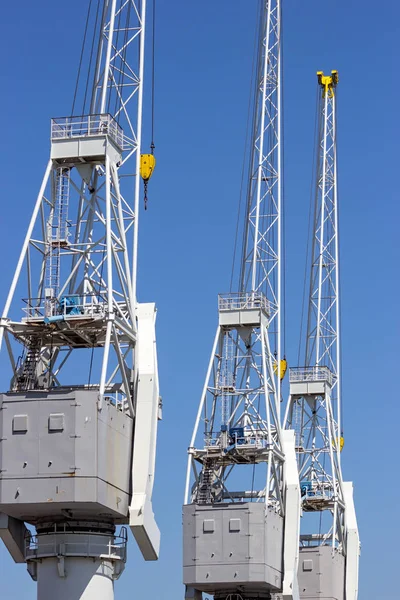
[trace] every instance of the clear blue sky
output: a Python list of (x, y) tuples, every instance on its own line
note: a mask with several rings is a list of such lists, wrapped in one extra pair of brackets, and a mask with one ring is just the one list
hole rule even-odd
[[(399, 340), (399, 210), (397, 177), (400, 149), (398, 56), (400, 48), (400, 10), (398, 3), (349, 0), (342, 2), (284, 0), (285, 118), (285, 187), (287, 222), (288, 363), (296, 364), (310, 188), (317, 69), (339, 69), (338, 124), (342, 274), (343, 394), (346, 445), (342, 456), (345, 478), (355, 481), (355, 497), (362, 544), (359, 600), (398, 600), (399, 528), (398, 506), (400, 491), (398, 457), (399, 419), (398, 382)], [(256, 0), (224, 0), (200, 2), (158, 0), (156, 141), (157, 169), (150, 187), (150, 207), (141, 217), (139, 299), (157, 302), (160, 379), (164, 405), (164, 420), (161, 424), (154, 503), (163, 538), (159, 564), (143, 562), (132, 541), (129, 548), (129, 563), (116, 588), (116, 599), (147, 598), (174, 600), (181, 597), (181, 516), (187, 447), (217, 320), (216, 293), (228, 290), (243, 152)], [(0, 113), (2, 118), (0, 255), (1, 260), (0, 300), (3, 304), (49, 152), (49, 117), (69, 114), (84, 21), (79, 10), (87, 1), (24, 0), (2, 4)], [(4, 548), (0, 548), (1, 600), (34, 600), (35, 588), (23, 566), (14, 565)], [(9, 378), (4, 354), (0, 364), (0, 385), (6, 390)]]

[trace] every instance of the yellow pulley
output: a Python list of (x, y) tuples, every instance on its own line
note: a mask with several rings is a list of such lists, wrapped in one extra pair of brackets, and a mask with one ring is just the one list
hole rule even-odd
[(147, 209), (147, 186), (150, 179), (153, 173), (156, 164), (156, 160), (153, 154), (141, 154), (140, 159), (140, 175), (143, 180), (144, 184), (144, 195), (145, 209)]
[(140, 158), (140, 175), (144, 182), (148, 182), (151, 177), (155, 167), (156, 160), (153, 154), (142, 154)]
[[(343, 449), (344, 445), (344, 438), (345, 437), (341, 436), (339, 442), (339, 447), (340, 453)], [(332, 442), (333, 447), (336, 447), (336, 443), (334, 439)]]
[[(281, 381), (282, 381), (286, 373), (287, 369), (287, 362), (285, 358), (284, 358), (280, 361), (279, 376)], [(273, 369), (275, 374), (277, 374), (278, 370), (278, 365), (276, 360), (273, 365)]]

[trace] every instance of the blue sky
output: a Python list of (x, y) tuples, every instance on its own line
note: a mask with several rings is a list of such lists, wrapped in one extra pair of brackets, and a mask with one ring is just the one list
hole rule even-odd
[[(296, 364), (310, 190), (317, 70), (339, 69), (338, 120), (340, 217), (341, 223), (343, 387), (345, 446), (342, 457), (345, 479), (353, 479), (362, 547), (359, 599), (397, 599), (400, 525), (397, 510), (399, 493), (398, 440), (399, 409), (397, 387), (399, 323), (398, 310), (399, 213), (397, 175), (400, 149), (398, 64), (400, 31), (400, 10), (396, 2), (334, 2), (284, 0), (285, 122), (285, 181), (287, 261), (287, 356), (290, 364)], [(154, 502), (162, 534), (161, 558), (157, 564), (143, 562), (133, 542), (129, 546), (129, 563), (115, 590), (117, 600), (143, 596), (171, 600), (181, 597), (181, 516), (187, 447), (217, 321), (216, 294), (228, 290), (243, 153), (256, 7), (255, 0), (226, 0), (199, 2), (158, 0), (156, 139), (157, 169), (149, 187), (149, 210), (141, 216), (138, 298), (158, 304), (158, 344), (161, 388), (164, 404), (164, 419), (161, 423)], [(66, 4), (49, 0), (21, 1), (2, 6), (0, 113), (2, 117), (0, 254), (3, 258), (0, 297), (3, 304), (48, 156), (50, 116), (69, 114), (84, 22), (79, 8), (88, 0), (71, 0)], [(23, 566), (14, 565), (4, 548), (0, 548), (1, 599), (34, 600), (35, 588)], [(0, 384), (7, 389), (9, 374), (4, 354), (0, 364)]]

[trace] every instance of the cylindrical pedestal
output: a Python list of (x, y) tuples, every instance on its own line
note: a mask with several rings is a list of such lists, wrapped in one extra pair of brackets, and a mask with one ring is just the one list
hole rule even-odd
[(75, 558), (69, 557), (64, 559), (64, 576), (60, 576), (59, 569), (59, 558), (47, 558), (38, 563), (37, 570), (37, 600), (114, 600), (114, 585), (113, 581), (114, 571), (114, 565), (108, 560), (94, 560), (90, 558)]
[(122, 529), (122, 535), (117, 537), (111, 532), (106, 530), (107, 526), (100, 528), (96, 531), (90, 523), (65, 523), (44, 527), (34, 536), (29, 539), (26, 549), (26, 559), (29, 572), (38, 585), (37, 600), (114, 600), (114, 581), (123, 571), (126, 559), (126, 545), (127, 537), (125, 528)]

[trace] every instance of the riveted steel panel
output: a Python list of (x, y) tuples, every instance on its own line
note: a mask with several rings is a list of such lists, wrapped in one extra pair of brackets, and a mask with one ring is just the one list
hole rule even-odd
[[(130, 481), (132, 450), (132, 419), (110, 403), (104, 403), (101, 412), (97, 407), (97, 391), (61, 389), (56, 391), (44, 392), (8, 393), (0, 396), (0, 510), (10, 516), (33, 523), (45, 517), (65, 516), (67, 510), (75, 518), (96, 518), (100, 513), (104, 518), (108, 515), (118, 522), (127, 522), (130, 497)], [(27, 429), (13, 427), (15, 416), (25, 415), (28, 423)]]
[[(183, 531), (184, 559), (183, 570), (184, 582), (188, 587), (212, 594), (222, 590), (234, 592), (239, 589), (246, 592), (261, 593), (278, 590), (282, 584), (283, 518), (260, 503), (235, 503), (216, 505), (187, 505), (183, 507)], [(214, 523), (213, 527), (208, 526), (210, 522)]]
[(344, 593), (345, 561), (344, 556), (337, 552), (332, 553), (332, 548), (328, 546), (322, 546), (311, 548), (300, 548), (298, 576), (299, 588), (301, 600), (344, 600)]

